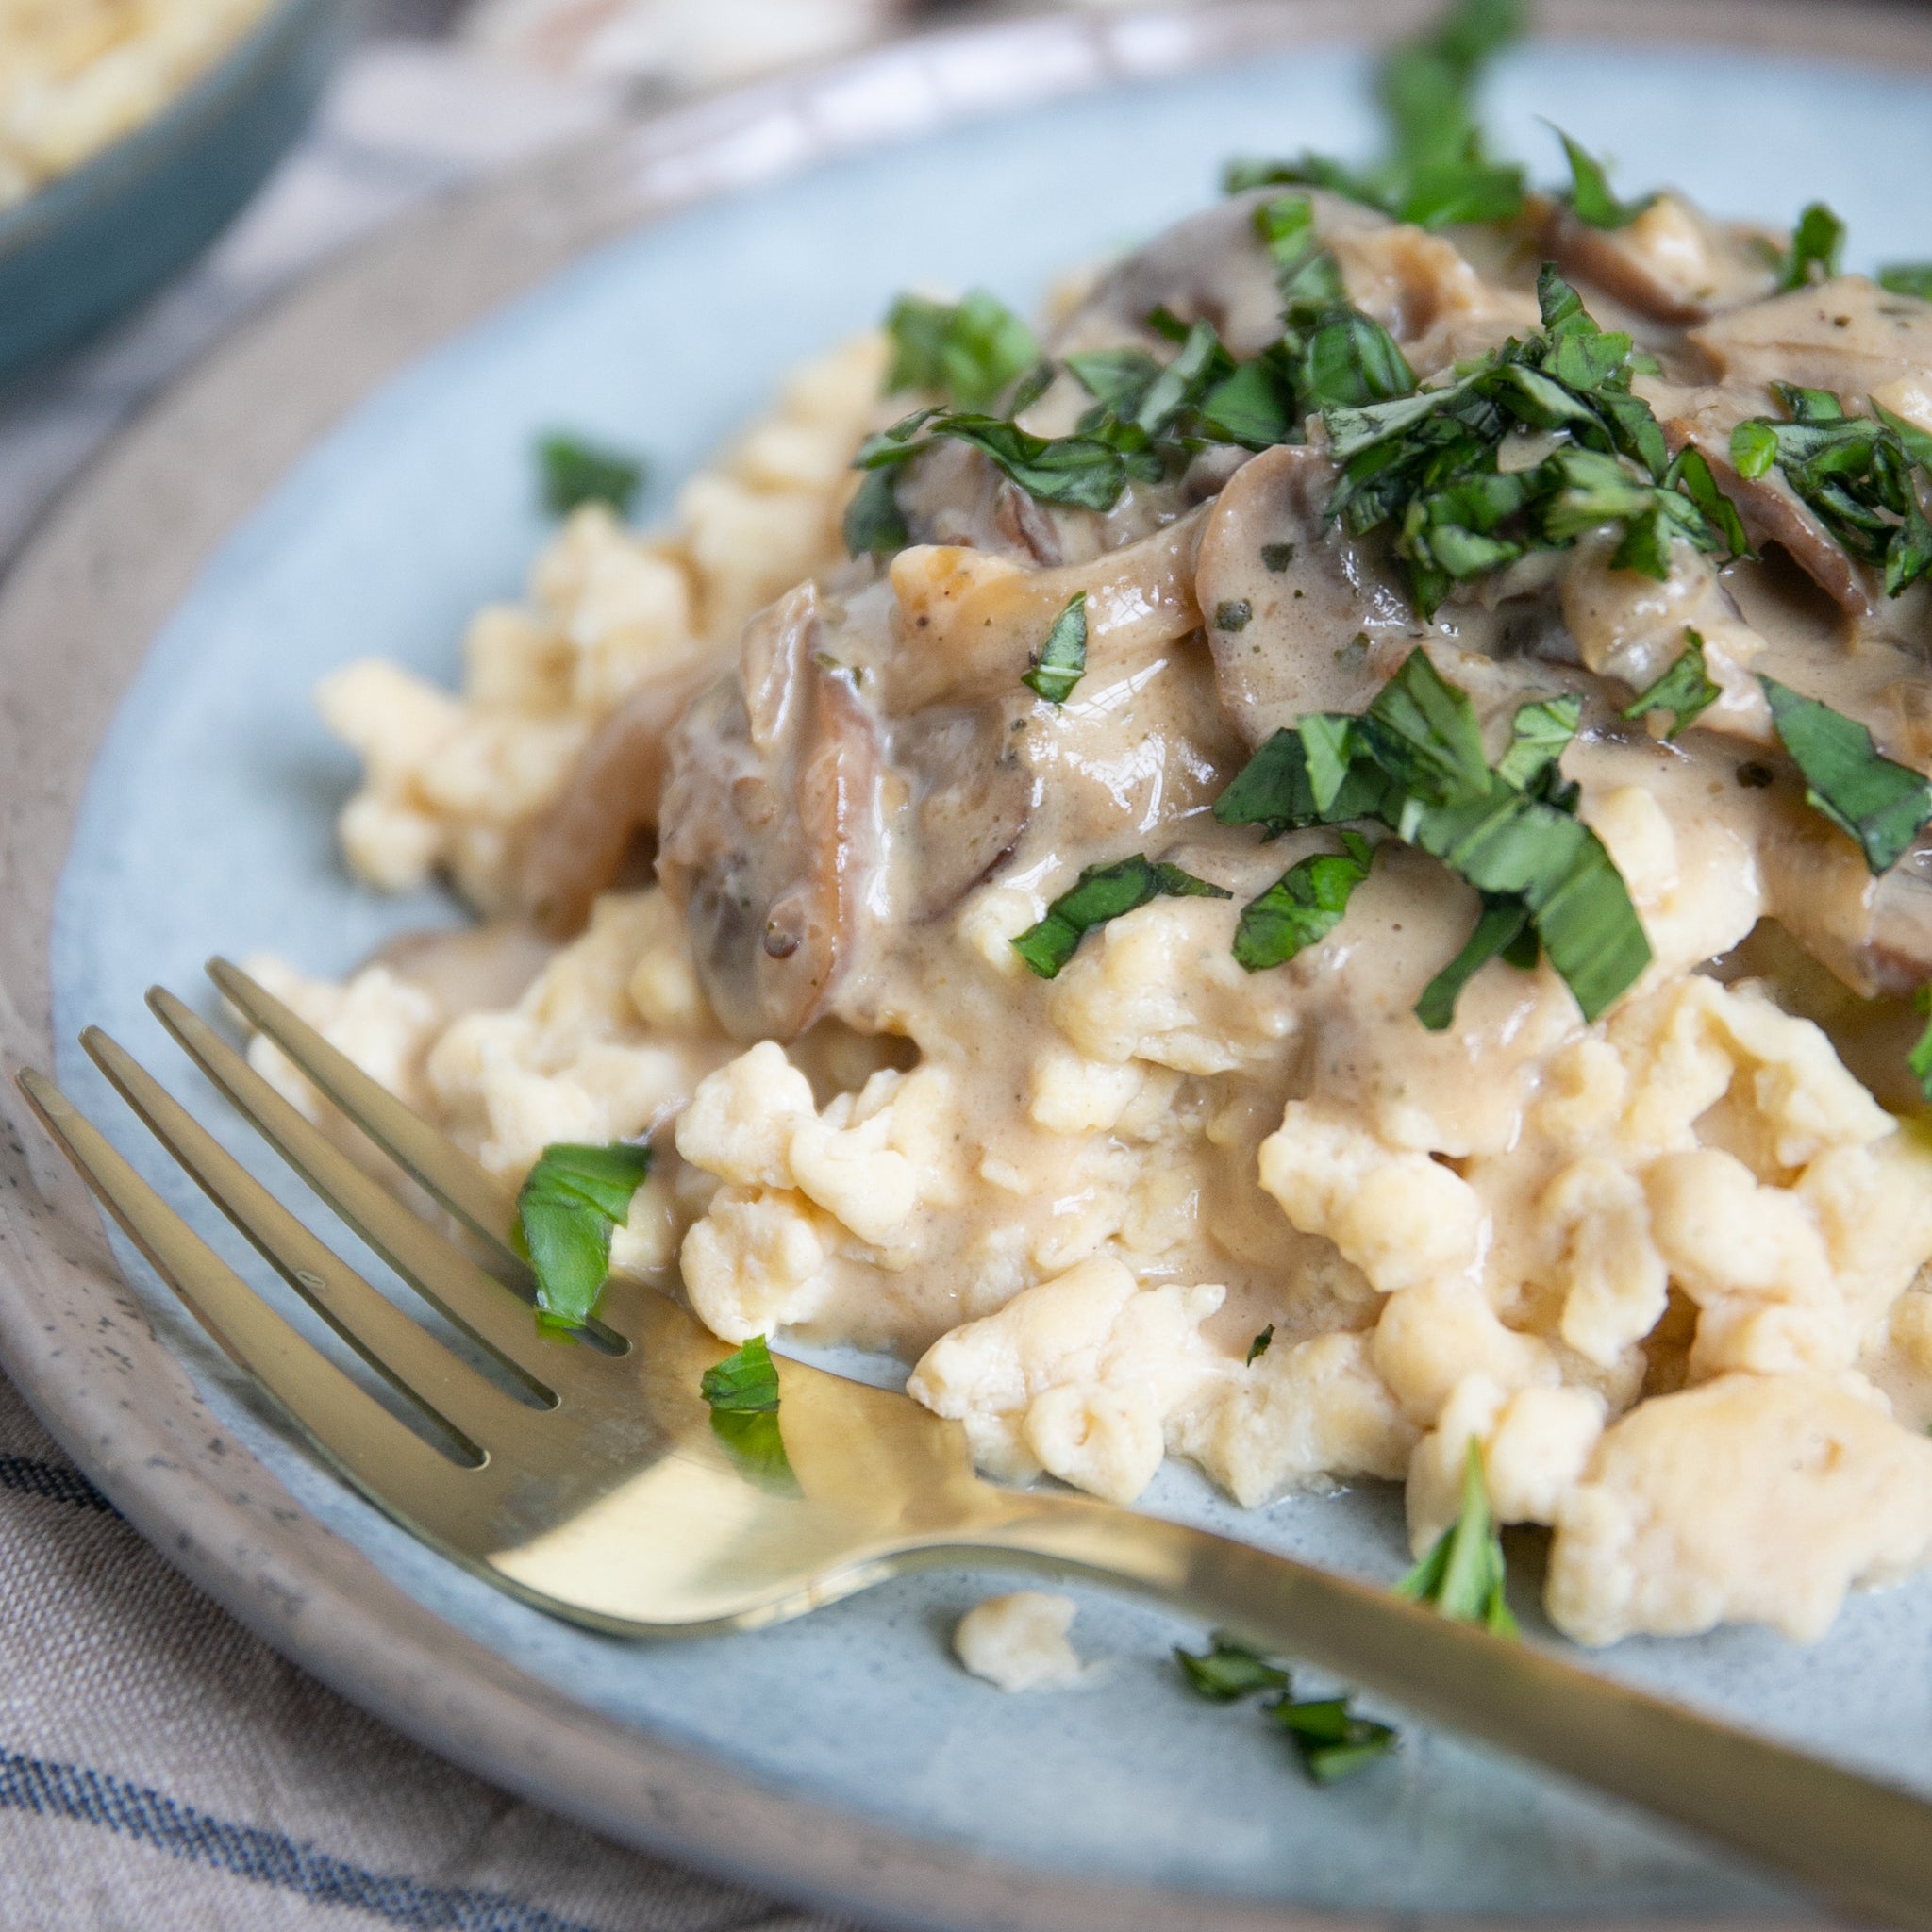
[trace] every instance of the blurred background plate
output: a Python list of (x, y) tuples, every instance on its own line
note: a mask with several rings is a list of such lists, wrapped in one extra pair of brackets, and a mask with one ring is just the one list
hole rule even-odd
[(359, 0), (275, 0), (262, 19), (156, 116), (0, 215), (0, 382), (65, 348), (125, 311), (200, 252), (247, 201), (306, 125), (328, 75), (352, 36)]
[[(0, 926), (0, 1042), (9, 1062), (47, 1062), (111, 1126), (121, 1118), (72, 1041), (92, 1020), (173, 1069), (140, 1000), (151, 976), (192, 992), (208, 951), (273, 947), (314, 971), (339, 972), (395, 927), (455, 917), (446, 902), (376, 900), (342, 876), (328, 822), (354, 775), (306, 704), (319, 674), (373, 650), (447, 680), (466, 612), (514, 589), (541, 537), (527, 459), (534, 431), (565, 421), (650, 450), (658, 481), (647, 515), (803, 354), (871, 323), (907, 282), (983, 283), (1027, 305), (1058, 267), (1120, 246), (1207, 199), (1227, 153), (1368, 144), (1363, 30), (1406, 31), (1426, 9), (1319, 3), (1024, 22), (910, 43), (631, 128), (404, 223), (249, 325), (153, 409), (49, 519), (0, 594), (0, 846), (10, 915)], [(1238, 1928), (1445, 1915), (1768, 1924), (1803, 1915), (1786, 1895), (1667, 1834), (1453, 1740), (1411, 1734), (1399, 1759), (1347, 1788), (1310, 1790), (1266, 1730), (1189, 1699), (1164, 1657), (1184, 1624), (1088, 1591), (1078, 1641), (1108, 1666), (1074, 1693), (1007, 1700), (949, 1664), (944, 1636), (990, 1578), (910, 1578), (775, 1632), (678, 1645), (623, 1645), (549, 1622), (443, 1564), (333, 1482), (144, 1275), (120, 1276), (86, 1197), (25, 1123), (0, 1144), (0, 1233), (11, 1257), (0, 1358), (73, 1454), (156, 1545), (275, 1644), (379, 1715), (498, 1782), (631, 1842), (872, 1916), (956, 1927)], [(1722, 210), (1781, 216), (1824, 194), (1850, 220), (1856, 263), (1932, 254), (1932, 214), (1904, 186), (1932, 178), (1932, 21), (1854, 7), (1573, 2), (1545, 8), (1546, 37), (1498, 68), (1491, 116), (1503, 151), (1555, 163), (1542, 112), (1624, 159), (1628, 186), (1670, 178)], [(1931, 1579), (1853, 1602), (1828, 1642), (1802, 1654), (1762, 1630), (1618, 1647), (1602, 1665), (1905, 1779), (1932, 1785)], [(1405, 1563), (1392, 1491), (1299, 1497), (1244, 1518), (1171, 1472), (1152, 1505), (1384, 1580)]]

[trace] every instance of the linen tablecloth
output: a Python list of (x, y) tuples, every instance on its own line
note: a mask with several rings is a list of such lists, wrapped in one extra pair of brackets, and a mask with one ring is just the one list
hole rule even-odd
[[(282, 1660), (181, 1578), (93, 1491), (0, 1378), (0, 1926), (17, 1932), (247, 1932), (387, 1926), (478, 1932), (828, 1932), (833, 1924), (630, 1853), (508, 1797), (410, 1744)], [(215, 340), (230, 321), (311, 261), (427, 193), (591, 127), (618, 105), (618, 89), (557, 83), (426, 43), (397, 39), (370, 44), (351, 63), (314, 133), (204, 265), (95, 347), (0, 399), (0, 562), (19, 548), (49, 497), (160, 383)]]

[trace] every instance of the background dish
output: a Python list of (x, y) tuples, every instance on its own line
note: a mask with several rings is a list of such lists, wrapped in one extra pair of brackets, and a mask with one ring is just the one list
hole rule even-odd
[[(652, 449), (666, 490), (799, 353), (870, 321), (903, 282), (985, 280), (1019, 302), (1067, 259), (1120, 243), (1205, 198), (1226, 152), (1366, 142), (1358, 55), (1280, 52), (1173, 81), (1145, 75), (1336, 25), (1334, 12), (1285, 8), (1091, 28), (1063, 22), (961, 38), (703, 110), (419, 225), (259, 327), (179, 394), (50, 528), (0, 605), (0, 663), (20, 691), (7, 852), (23, 907), (3, 958), (9, 1056), (46, 1054), (46, 891), (106, 701), (215, 536), (287, 454), (247, 424), (218, 484), (181, 444), (287, 378), (375, 291), (425, 290), (417, 341), (504, 289), (503, 239), (547, 219), (541, 248), (564, 252), (707, 182), (740, 182), (953, 109), (1002, 107), (1005, 117), (838, 161), (620, 241), (382, 388), (296, 467), (205, 571), (128, 691), (90, 781), (53, 922), (53, 1028), (71, 1091), (113, 1118), (68, 1041), (95, 1019), (169, 1068), (138, 998), (150, 976), (190, 991), (208, 949), (273, 945), (318, 971), (342, 968), (384, 932), (439, 910), (355, 893), (333, 861), (327, 816), (351, 774), (308, 719), (306, 689), (323, 668), (371, 649), (446, 671), (464, 610), (512, 585), (537, 536), (525, 451), (534, 427), (566, 420)], [(1777, 1895), (1652, 1832), (1446, 1740), (1413, 1747), (1391, 1775), (1322, 1795), (1301, 1787), (1271, 1739), (1184, 1699), (1160, 1663), (1170, 1621), (1091, 1595), (1082, 1643), (1122, 1660), (1088, 1690), (1007, 1703), (946, 1668), (940, 1644), (973, 1579), (908, 1582), (773, 1635), (644, 1652), (564, 1631), (452, 1574), (343, 1493), (265, 1420), (163, 1294), (115, 1283), (84, 1207), (41, 1165), (55, 1221), (29, 1187), (6, 1212), (21, 1293), (0, 1306), (0, 1350), (63, 1439), (149, 1534), (274, 1639), (344, 1690), (492, 1774), (633, 1839), (846, 1901), (955, 1924), (1283, 1924), (1297, 1905), (1359, 1910), (1784, 1916)], [(1824, 192), (1851, 221), (1857, 260), (1929, 252), (1932, 217), (1898, 208), (1891, 184), (1924, 173), (1932, 35), (1840, 12), (1829, 36), (1844, 51), (1892, 49), (1890, 75), (1775, 57), (1544, 44), (1505, 65), (1494, 115), (1504, 147), (1542, 155), (1537, 110), (1628, 158), (1626, 186), (1665, 172), (1721, 210), (1780, 212)], [(1923, 1586), (1853, 1605), (1829, 1645), (1805, 1655), (1758, 1633), (1619, 1650), (1607, 1662), (1897, 1774), (1932, 1778)], [(1379, 1577), (1402, 1567), (1393, 1502), (1367, 1494), (1290, 1503), (1242, 1531)], [(354, 336), (279, 435), (320, 424), (412, 341)], [(1132, 91), (1015, 111), (1015, 100), (1136, 75)], [(1766, 38), (1810, 17), (1757, 8), (1725, 11)], [(1156, 1506), (1212, 1514), (1200, 1493), (1171, 1481)], [(124, 535), (129, 506), (166, 506)], [(967, 1870), (975, 1847), (1007, 1868)]]
[(120, 314), (197, 254), (241, 208), (307, 124), (329, 72), (350, 39), (359, 0), (280, 0), (239, 42), (151, 121), (0, 216), (0, 380), (4, 380)]

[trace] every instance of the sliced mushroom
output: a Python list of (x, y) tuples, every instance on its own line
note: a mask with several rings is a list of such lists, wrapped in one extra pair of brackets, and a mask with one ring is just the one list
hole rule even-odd
[(670, 736), (658, 871), (668, 891), (686, 915), (701, 981), (721, 1023), (736, 1039), (791, 1039), (826, 1011), (860, 944), (866, 896), (882, 858), (880, 744), (874, 722), (858, 693), (852, 674), (823, 657), (817, 592), (807, 583), (760, 614), (747, 627), (741, 666), (693, 702)]
[(900, 642), (884, 664), (886, 710), (903, 716), (938, 703), (974, 703), (1014, 692), (1055, 622), (1075, 594), (1085, 593), (1088, 662), (1159, 645), (1197, 628), (1202, 619), (1194, 600), (1194, 554), (1206, 511), (1196, 510), (1139, 541), (1083, 564), (1049, 570), (1026, 570), (1008, 559), (968, 548), (922, 546), (900, 552), (891, 564), (891, 579), (898, 599)]
[(1844, 275), (1721, 314), (1687, 335), (1710, 363), (1715, 379), (1727, 385), (1766, 390), (1775, 380), (1825, 390), (1859, 406), (1873, 390), (1903, 377), (1932, 375), (1932, 303), (1886, 291), (1865, 276)]
[(1730, 458), (1731, 432), (1740, 422), (1767, 412), (1768, 399), (1757, 393), (1724, 388), (1681, 392), (1675, 400), (1676, 413), (1661, 414), (1660, 425), (1672, 453), (1692, 445), (1705, 457), (1719, 486), (1735, 503), (1754, 548), (1776, 543), (1848, 617), (1856, 621), (1874, 615), (1884, 593), (1878, 577), (1841, 548), (1774, 468), (1759, 478), (1745, 479), (1735, 470)]
[(1762, 231), (1740, 225), (1720, 224), (1680, 196), (1668, 192), (1658, 195), (1642, 213), (1619, 229), (1600, 229), (1582, 223), (1559, 201), (1540, 202), (1541, 247), (1567, 275), (1605, 293), (1641, 315), (1667, 324), (1693, 323), (1770, 294), (1775, 279)]
[(1540, 311), (1534, 293), (1488, 282), (1448, 239), (1405, 223), (1332, 228), (1324, 237), (1338, 263), (1350, 301), (1383, 325), (1401, 343), (1418, 375), (1426, 377), (1540, 324)]
[(694, 696), (717, 676), (715, 659), (677, 679), (641, 687), (597, 730), (578, 758), (564, 791), (535, 824), (521, 867), (522, 901), (527, 915), (547, 936), (565, 940), (582, 929), (595, 897), (620, 880), (628, 862), (656, 826), (666, 768), (667, 736)]
[(1581, 539), (1572, 553), (1558, 591), (1563, 620), (1583, 664), (1593, 673), (1616, 678), (1634, 693), (1654, 684), (1684, 652), (1687, 631), (1694, 628), (1702, 641), (1706, 672), (1721, 693), (1696, 720), (1699, 729), (1717, 730), (1764, 746), (1774, 743), (1767, 702), (1749, 668), (1766, 642), (1742, 618), (1709, 559), (1682, 542), (1673, 546), (1670, 574), (1662, 583), (1610, 563), (1622, 532), (1613, 530)]
[(988, 875), (1015, 848), (1036, 802), (1036, 780), (1015, 741), (1008, 705), (993, 703), (975, 707), (945, 707), (924, 711), (898, 727), (892, 735), (893, 765), (908, 785), (908, 908), (913, 920), (925, 921), (944, 913)]
[(1233, 196), (1166, 229), (1118, 264), (1056, 331), (1055, 354), (1119, 340), (1124, 331), (1141, 332), (1151, 310), (1163, 307), (1185, 322), (1208, 320), (1232, 354), (1249, 358), (1277, 341), (1281, 332), (1281, 299), (1275, 263), (1256, 228), (1256, 211), (1268, 201), (1289, 194), (1306, 194), (1312, 205), (1315, 234), (1323, 241), (1393, 225), (1380, 213), (1324, 191), (1273, 186)]
[(1324, 508), (1337, 478), (1333, 463), (1316, 448), (1285, 445), (1265, 451), (1241, 469), (1214, 504), (1203, 533), (1195, 590), (1206, 621), (1223, 706), (1244, 741), (1253, 746), (1309, 711), (1362, 709), (1395, 669), (1421, 627), (1371, 547), (1324, 524)]

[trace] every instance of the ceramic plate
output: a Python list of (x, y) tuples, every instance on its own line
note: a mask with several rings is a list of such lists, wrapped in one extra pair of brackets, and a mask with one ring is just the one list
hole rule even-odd
[[(378, 651), (449, 679), (465, 613), (516, 588), (540, 541), (526, 452), (540, 426), (582, 424), (655, 457), (652, 513), (797, 358), (870, 323), (907, 283), (986, 283), (1024, 308), (1060, 266), (1119, 247), (1208, 199), (1228, 153), (1362, 148), (1371, 139), (1356, 8), (1288, 7), (1112, 21), (1029, 23), (914, 45), (615, 137), (394, 232), (242, 335), (146, 421), (52, 522), (0, 599), (0, 747), (10, 914), (0, 946), (8, 1057), (45, 1062), (201, 1226), (214, 1219), (160, 1161), (72, 1042), (83, 1023), (102, 1023), (221, 1119), (141, 1006), (150, 979), (195, 993), (205, 955), (269, 947), (315, 971), (341, 972), (390, 933), (458, 916), (444, 899), (378, 899), (343, 875), (329, 823), (355, 774), (307, 703), (314, 680), (349, 658)], [(1099, 1667), (1074, 1691), (1007, 1699), (949, 1663), (947, 1629), (991, 1580), (972, 1574), (902, 1581), (774, 1632), (679, 1644), (621, 1644), (543, 1619), (430, 1556), (327, 1476), (138, 1266), (122, 1280), (85, 1200), (27, 1127), (7, 1158), (5, 1361), (77, 1458), (164, 1551), (270, 1640), (374, 1710), (491, 1777), (634, 1842), (855, 1911), (951, 1926), (1277, 1926), (1331, 1915), (1794, 1920), (1797, 1901), (1694, 1845), (1455, 1740), (1412, 1732), (1398, 1758), (1333, 1791), (1307, 1788), (1265, 1727), (1191, 1700), (1165, 1657), (1189, 1626), (1120, 1598), (1083, 1591), (1078, 1641)], [(1541, 113), (1627, 161), (1626, 182), (1671, 178), (1717, 209), (1778, 217), (1823, 194), (1849, 220), (1856, 264), (1932, 253), (1932, 206), (1907, 191), (1932, 177), (1932, 28), (1853, 9), (1553, 8), (1552, 36), (1507, 60), (1491, 94), (1500, 146), (1552, 167)], [(1617, 1647), (1600, 1667), (1932, 1789), (1931, 1579), (1852, 1603), (1827, 1642), (1803, 1652), (1762, 1631)], [(1406, 1562), (1392, 1491), (1297, 1497), (1246, 1518), (1171, 1472), (1147, 1504), (1378, 1580)], [(263, 1273), (219, 1224), (213, 1240), (255, 1276)]]

